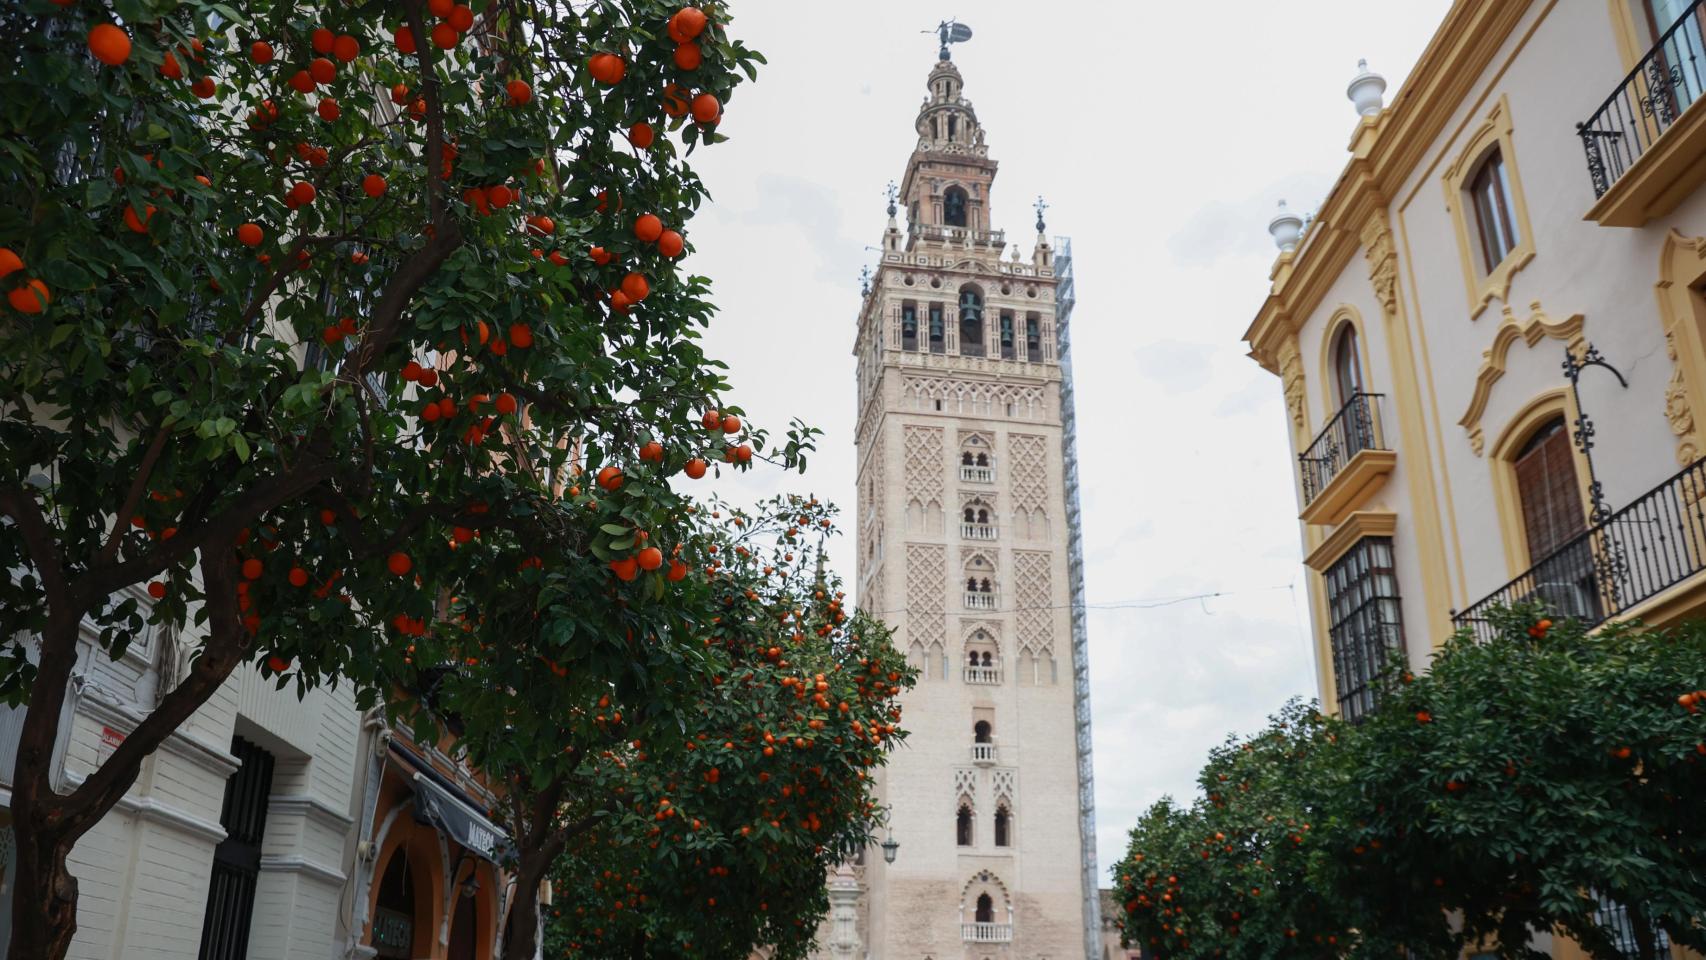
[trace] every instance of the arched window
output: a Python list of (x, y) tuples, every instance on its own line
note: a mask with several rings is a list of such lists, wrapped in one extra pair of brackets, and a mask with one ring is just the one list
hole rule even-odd
[(977, 897), (975, 911), (975, 923), (994, 923), (994, 907), (992, 899), (986, 892)]
[(975, 577), (968, 578), (966, 588), (968, 592), (974, 592), (977, 588), (977, 581)]
[(997, 808), (994, 819), (994, 842), (996, 847), (1006, 847), (1010, 845), (1010, 813), (1004, 804)]
[(944, 223), (949, 226), (967, 227), (967, 193), (956, 185), (945, 190), (943, 201)]
[(993, 664), (991, 651), (982, 651), (981, 658), (981, 665), (984, 667), (991, 667)]
[(1363, 391), (1363, 379), (1360, 364), (1356, 327), (1348, 322), (1343, 324), (1336, 338), (1333, 350), (1334, 381), (1337, 391), (1337, 404), (1341, 407), (1350, 402), (1353, 396)]
[(986, 594), (992, 592), (991, 583), (990, 579), (984, 578), (979, 581), (979, 592)]
[(974, 286), (968, 285), (961, 289), (959, 297), (959, 331), (961, 356), (984, 356), (984, 340), (983, 303), (981, 295)]
[[(974, 743), (991, 743), (992, 729), (991, 724), (987, 721), (981, 720), (974, 723)], [(971, 655), (974, 659), (978, 656), (974, 650)]]
[(989, 520), (989, 514), (987, 509), (980, 508), (976, 512), (976, 518), (975, 522), (979, 524), (988, 524)]
[(975, 651), (968, 651), (968, 666), (978, 666), (978, 653)]
[(973, 815), (969, 804), (962, 802), (958, 809), (956, 820), (956, 842), (958, 846), (972, 846)]
[(963, 509), (963, 521), (966, 523), (971, 523), (976, 522), (975, 517), (975, 509), (969, 506)]
[(413, 956), (415, 925), (417, 921), (414, 878), (406, 851), (398, 849), (392, 856), (380, 881), (370, 944), (377, 949), (377, 958), (408, 958)]
[(1600, 612), (1592, 543), (1576, 539), (1586, 528), (1586, 511), (1578, 478), (1570, 433), (1562, 414), (1540, 425), (1512, 461), (1536, 596), (1557, 614), (1598, 620)]
[(1508, 172), (1499, 149), (1495, 147), (1481, 163), (1470, 180), (1467, 189), (1473, 207), (1485, 272), (1490, 274), (1500, 265), (1520, 241), (1510, 207), (1511, 191)]
[(980, 453), (976, 455), (975, 462), (975, 466), (985, 467), (989, 465), (989, 459), (986, 453)]
[[(974, 455), (969, 451), (962, 452), (962, 464), (967, 466), (974, 465)], [(982, 454), (978, 456), (981, 458)]]

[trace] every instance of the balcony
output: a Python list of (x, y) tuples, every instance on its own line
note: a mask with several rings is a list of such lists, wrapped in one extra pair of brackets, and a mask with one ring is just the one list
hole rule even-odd
[(964, 596), (964, 609), (992, 611), (996, 609), (995, 594), (983, 592), (973, 592), (967, 591)]
[[(997, 666), (966, 666), (964, 670), (964, 682), (968, 684), (976, 684), (997, 685), (1001, 683), (1001, 668)], [(974, 749), (974, 755), (978, 748), (986, 745), (975, 745)], [(993, 752), (993, 747), (988, 748)]]
[(1492, 639), (1497, 631), (1489, 615), (1495, 607), (1538, 602), (1556, 619), (1573, 618), (1590, 626), (1629, 615), (1636, 607), (1648, 623), (1658, 625), (1684, 614), (1692, 597), (1673, 597), (1676, 607), (1667, 610), (1659, 595), (1706, 569), (1706, 462), (1703, 458), (1547, 555), (1518, 577), (1453, 617), (1456, 627), (1471, 629), (1479, 639)]
[(960, 481), (965, 482), (984, 484), (992, 484), (996, 481), (993, 468), (988, 466), (960, 465)]
[(1383, 394), (1358, 393), (1353, 395), (1299, 457), (1304, 508), (1299, 517), (1309, 524), (1335, 525), (1370, 499), (1383, 485), (1395, 466), (1396, 454), (1382, 443), (1378, 410)]
[(961, 530), (962, 539), (991, 541), (997, 539), (997, 529), (995, 525), (983, 523), (962, 523)]
[(1006, 943), (1012, 940), (1012, 924), (973, 922), (975, 923), (962, 923), (962, 938), (963, 942), (982, 943)]
[(1004, 230), (976, 230), (965, 227), (921, 223), (909, 224), (909, 232), (917, 239), (940, 242), (946, 244), (964, 244), (988, 246), (998, 248), (1006, 247)]
[[(971, 755), (973, 763), (982, 766), (992, 765), (997, 762), (997, 749), (994, 743), (974, 743), (971, 747)], [(986, 670), (990, 668), (981, 668)]]
[(1706, 179), (1706, 166), (1699, 161), (1706, 155), (1706, 111), (1689, 109), (1706, 94), (1706, 18), (1702, 0), (1697, 0), (1659, 39), (1587, 122), (1577, 125), (1597, 201), (1585, 217), (1606, 226), (1640, 226), (1671, 211)]

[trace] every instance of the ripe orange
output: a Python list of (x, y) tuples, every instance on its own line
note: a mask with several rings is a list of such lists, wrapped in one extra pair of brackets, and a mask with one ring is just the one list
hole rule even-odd
[(696, 479), (702, 478), (705, 475), (708, 465), (703, 459), (697, 458), (693, 458), (688, 461), (684, 467), (684, 471), (689, 478)]
[(678, 84), (670, 83), (663, 90), (663, 107), (667, 116), (674, 118), (684, 117), (688, 112), (689, 106), (685, 91)]
[(530, 327), (525, 324), (517, 323), (509, 326), (508, 335), (510, 344), (519, 349), (524, 349), (531, 346), (533, 342), (533, 337)]
[(684, 249), (684, 241), (682, 235), (673, 230), (665, 230), (660, 234), (657, 244), (657, 249), (663, 256), (672, 258), (680, 255)]
[(288, 573), (288, 581), (292, 586), (300, 588), (305, 586), (308, 581), (308, 576), (306, 571), (302, 568), (298, 566), (293, 566)]
[(317, 112), (322, 119), (328, 122), (336, 121), (341, 113), (339, 105), (335, 99), (330, 97), (326, 97), (321, 99), (317, 107)]
[(641, 149), (647, 149), (655, 142), (655, 134), (651, 126), (643, 121), (633, 125), (628, 132), (628, 138), (635, 147)]
[(335, 40), (333, 32), (326, 28), (322, 27), (314, 30), (311, 35), (311, 46), (314, 52), (323, 54), (331, 52)]
[(289, 669), (290, 661), (282, 657), (275, 655), (270, 655), (267, 659), (267, 666), (270, 671), (274, 673), (283, 673)]
[(452, 8), (447, 20), (453, 28), (460, 32), (465, 33), (472, 28), (474, 18), (471, 8), (465, 5), (457, 5)]
[(317, 57), (310, 62), (308, 71), (313, 80), (319, 84), (331, 84), (336, 77), (336, 67), (332, 60), (323, 57)]
[(622, 581), (631, 581), (636, 578), (638, 570), (638, 563), (633, 557), (610, 561), (609, 567)]
[(626, 66), (625, 61), (620, 57), (607, 52), (595, 54), (587, 60), (589, 71), (595, 80), (608, 85), (615, 85), (625, 76)]
[(395, 104), (401, 105), (407, 101), (409, 93), (408, 87), (404, 84), (398, 83), (391, 88), (390, 94), (392, 102)]
[(355, 37), (348, 35), (340, 35), (335, 39), (332, 49), (334, 56), (339, 60), (346, 63), (354, 61), (360, 54), (360, 43)]
[(431, 38), (434, 44), (442, 49), (449, 49), (455, 46), (459, 41), (460, 35), (452, 25), (441, 22), (432, 29)]
[(394, 552), (388, 557), (387, 566), (390, 572), (399, 577), (404, 576), (412, 569), (412, 559), (404, 552)]
[(492, 206), (500, 209), (506, 207), (515, 197), (514, 191), (506, 185), (498, 184), (486, 189), (486, 198)]
[(623, 279), (621, 285), (621, 291), (629, 297), (632, 301), (637, 302), (644, 300), (649, 294), (649, 283), (643, 275), (637, 272), (630, 272)]
[(612, 310), (618, 313), (626, 314), (633, 305), (634, 301), (625, 293), (619, 288), (611, 292), (610, 297), (610, 303)]
[(722, 418), (721, 425), (722, 431), (726, 434), (732, 434), (737, 432), (742, 428), (742, 423), (738, 416), (728, 415)]
[(0, 279), (18, 270), (23, 269), (24, 264), (20, 257), (13, 251), (7, 248), (0, 248)]
[(156, 600), (163, 599), (167, 592), (167, 585), (161, 581), (155, 581), (148, 584), (147, 591), (152, 598)]
[(663, 228), (662, 222), (657, 216), (647, 213), (636, 219), (633, 228), (634, 235), (643, 242), (650, 243), (656, 242), (662, 234)]
[(516, 398), (512, 395), (508, 393), (500, 393), (496, 398), (494, 404), (495, 408), (499, 414), (507, 415), (515, 413), (519, 407)]
[(506, 84), (506, 91), (513, 105), (521, 106), (527, 104), (532, 99), (532, 91), (530, 85), (521, 79), (513, 79)]
[(211, 99), (217, 92), (217, 85), (211, 76), (203, 76), (190, 85), (192, 93), (201, 100)]
[(662, 552), (657, 547), (649, 546), (638, 552), (636, 559), (640, 568), (648, 571), (655, 570), (662, 565), (663, 559)]
[(315, 82), (311, 74), (306, 70), (297, 70), (290, 78), (288, 82), (291, 87), (300, 93), (306, 94), (312, 92), (315, 88)]
[(378, 174), (367, 174), (362, 181), (363, 191), (369, 196), (375, 198), (381, 197), (387, 192), (388, 184), (384, 177)]
[(746, 444), (742, 444), (735, 449), (736, 459), (742, 463), (750, 462), (753, 454), (753, 450), (751, 446)]
[(555, 224), (551, 217), (540, 215), (527, 218), (528, 232), (537, 236), (549, 236), (555, 232)]
[(156, 210), (155, 205), (147, 204), (142, 215), (139, 218), (134, 206), (126, 206), (123, 218), (127, 227), (134, 232), (141, 233), (148, 233), (148, 224)]
[(452, 0), (428, 0), (428, 8), (433, 16), (441, 18), (447, 18), (450, 14), (454, 5)]
[(31, 278), (24, 286), (16, 288), (8, 292), (8, 302), (13, 309), (21, 313), (32, 314), (40, 313), (51, 301), (51, 294), (46, 284), (39, 279)]
[(314, 201), (317, 195), (317, 191), (313, 184), (306, 181), (299, 181), (293, 185), (287, 194), (287, 199), (294, 201), (297, 205), (305, 205)]
[(693, 98), (691, 105), (691, 114), (695, 121), (704, 124), (713, 123), (720, 119), (721, 109), (720, 100), (710, 93), (702, 93)]
[(679, 560), (672, 560), (668, 571), (666, 575), (668, 580), (673, 582), (682, 580), (688, 571), (687, 565)]
[(117, 66), (126, 62), (131, 52), (132, 44), (128, 35), (122, 28), (110, 23), (101, 23), (91, 28), (87, 36), (87, 46), (96, 59), (109, 66)]
[(248, 558), (242, 564), (241, 571), (244, 578), (248, 580), (256, 580), (262, 575), (264, 568), (262, 561), (257, 558)]
[(408, 26), (398, 26), (394, 32), (394, 42), (399, 51), (406, 55), (416, 53), (417, 45)]
[(701, 422), (705, 429), (710, 430), (718, 429), (722, 420), (722, 415), (717, 409), (712, 409), (707, 411), (702, 417)]
[(258, 65), (264, 65), (274, 60), (274, 48), (268, 43), (264, 41), (256, 41), (251, 45), (249, 54), (252, 62)]
[(607, 265), (611, 259), (611, 255), (602, 247), (596, 246), (589, 249), (589, 256), (596, 265)]
[(613, 465), (607, 465), (601, 469), (597, 475), (597, 483), (603, 490), (612, 491), (620, 488), (624, 479), (621, 469)]
[(177, 80), (182, 78), (182, 69), (173, 53), (169, 51), (165, 55), (164, 60), (159, 70), (160, 74), (168, 79)]
[(707, 24), (707, 18), (703, 11), (696, 7), (688, 6), (678, 11), (669, 19), (669, 28), (672, 36), (678, 35), (683, 38), (690, 40), (700, 35)]
[(694, 71), (702, 64), (702, 53), (698, 44), (690, 41), (678, 44), (673, 55), (673, 62), (680, 69), (684, 71)]
[(239, 242), (246, 246), (253, 247), (258, 246), (264, 239), (262, 228), (253, 223), (245, 223), (238, 227), (236, 235)]

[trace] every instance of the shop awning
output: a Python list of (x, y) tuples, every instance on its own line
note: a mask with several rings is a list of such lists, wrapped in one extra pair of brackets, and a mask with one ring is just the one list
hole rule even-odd
[(512, 845), (507, 833), (444, 787), (417, 770), (413, 779), (415, 816), (417, 820), (431, 824), (471, 852), (495, 864), (510, 853)]

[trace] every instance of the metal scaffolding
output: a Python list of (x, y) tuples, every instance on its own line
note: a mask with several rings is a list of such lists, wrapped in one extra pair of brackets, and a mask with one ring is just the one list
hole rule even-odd
[(1061, 374), (1060, 400), (1063, 431), (1062, 450), (1068, 538), (1068, 571), (1076, 738), (1085, 960), (1099, 960), (1101, 930), (1099, 880), (1096, 842), (1090, 696), (1079, 476), (1076, 443), (1075, 393), (1072, 369), (1070, 320), (1075, 302), (1071, 239), (1057, 236), (1053, 242), (1055, 252), (1058, 358)]

